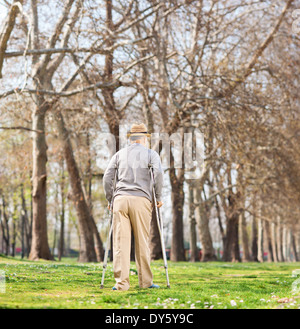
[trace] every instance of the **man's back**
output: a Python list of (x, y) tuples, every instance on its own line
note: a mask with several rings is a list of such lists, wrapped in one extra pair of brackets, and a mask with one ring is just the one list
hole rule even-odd
[(142, 196), (147, 198), (152, 202), (152, 190), (151, 179), (148, 165), (150, 164), (153, 166), (155, 183), (156, 200), (161, 200), (161, 194), (163, 182), (163, 173), (160, 160), (158, 153), (150, 149), (149, 149), (138, 143), (134, 143), (129, 146), (122, 149), (115, 154), (112, 158), (104, 175), (103, 181), (104, 183), (104, 187), (107, 199), (110, 200), (112, 193), (112, 178), (114, 175), (115, 167), (117, 167), (118, 172), (117, 177), (116, 188), (114, 196), (121, 195), (127, 195)]

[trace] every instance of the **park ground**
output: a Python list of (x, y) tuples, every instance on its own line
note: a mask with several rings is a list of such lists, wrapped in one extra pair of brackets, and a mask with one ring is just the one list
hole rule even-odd
[(130, 288), (127, 292), (111, 291), (114, 284), (112, 266), (109, 262), (105, 277), (104, 289), (100, 289), (100, 285), (102, 273), (102, 263), (78, 263), (76, 259), (66, 258), (61, 261), (32, 261), (17, 259), (0, 255), (0, 308), (41, 309), (45, 308), (62, 309), (279, 309), (300, 309), (300, 263), (235, 263), (213, 262), (204, 263), (168, 262), (171, 289), (167, 289), (165, 271), (162, 261), (152, 261), (152, 266), (155, 283), (160, 285), (160, 289), (139, 289), (138, 280), (135, 264), (131, 262)]

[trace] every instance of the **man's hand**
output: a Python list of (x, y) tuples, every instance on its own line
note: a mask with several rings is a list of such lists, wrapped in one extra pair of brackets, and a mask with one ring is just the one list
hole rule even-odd
[(160, 208), (163, 204), (163, 202), (162, 201), (158, 201), (157, 203), (157, 207)]

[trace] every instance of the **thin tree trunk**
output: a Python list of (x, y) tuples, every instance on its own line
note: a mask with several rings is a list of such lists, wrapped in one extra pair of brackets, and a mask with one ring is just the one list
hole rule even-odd
[(295, 238), (296, 249), (296, 253), (299, 261), (300, 259), (300, 231), (298, 230), (295, 234), (294, 238)]
[(207, 212), (207, 210), (201, 194), (201, 190), (199, 188), (195, 188), (194, 195), (196, 202), (198, 206), (196, 209), (196, 217), (199, 236), (200, 241), (202, 246), (201, 255), (201, 261), (213, 261), (217, 260), (215, 253), (215, 251), (213, 247), (212, 240), (209, 228), (209, 215)]
[(69, 174), (70, 184), (72, 191), (72, 198), (77, 214), (79, 226), (79, 237), (80, 243), (79, 262), (96, 262), (97, 260), (96, 254), (94, 246), (94, 236), (93, 232), (94, 228), (92, 223), (90, 211), (83, 191), (80, 177), (78, 168), (74, 157), (73, 150), (70, 139), (69, 133), (66, 128), (63, 117), (60, 111), (55, 111), (55, 117), (58, 129), (60, 139), (62, 143), (64, 156)]
[(60, 235), (59, 239), (58, 258), (60, 262), (62, 257), (63, 255), (64, 257), (64, 247), (65, 249), (64, 242), (64, 238), (65, 232), (64, 234), (65, 228), (65, 178), (64, 165), (64, 161), (62, 158), (61, 165), (61, 174), (60, 187), (61, 201), (61, 205), (60, 224)]
[[(29, 242), (27, 248), (27, 257), (29, 258), (30, 253), (31, 249), (32, 241), (32, 237), (33, 219), (33, 189), (32, 180), (30, 180), (30, 216), (30, 223), (28, 217), (28, 234)], [(30, 170), (30, 177), (32, 177), (32, 173)]]
[(55, 186), (56, 187), (55, 192), (55, 219), (53, 231), (53, 238), (52, 251), (52, 255), (54, 259), (55, 257), (55, 251), (57, 240), (57, 226), (59, 222), (59, 202), (58, 198), (59, 190), (58, 183), (56, 183)]
[(221, 215), (220, 208), (217, 196), (215, 198), (215, 205), (217, 212), (218, 223), (219, 225), (222, 241), (222, 248), (224, 251), (224, 247), (226, 242), (226, 238), (225, 231), (223, 227)]
[(277, 220), (277, 253), (279, 263), (284, 261), (282, 245), (282, 230), (280, 221), (280, 217), (278, 217)]
[(257, 220), (257, 219), (256, 215), (255, 213), (252, 217), (252, 261), (253, 261), (257, 262), (258, 260), (258, 240)]
[(289, 261), (288, 252), (288, 241), (287, 232), (285, 224), (283, 224), (282, 227), (282, 249), (283, 257), (284, 261)]
[[(172, 147), (170, 147), (170, 164), (169, 175), (171, 187), (172, 216), (172, 230), (171, 251), (171, 255), (170, 259), (173, 261), (185, 261), (184, 237), (183, 218), (184, 192), (183, 188), (184, 184), (184, 168), (175, 168), (175, 163), (173, 151)], [(183, 129), (181, 132), (181, 137), (183, 140)]]
[(53, 237), (52, 252), (52, 256), (54, 260), (55, 257), (55, 250), (56, 246), (57, 234), (57, 228), (58, 218), (58, 214), (56, 213), (54, 226), (53, 233)]
[(15, 198), (13, 196), (13, 206), (12, 223), (12, 233), (11, 250), (11, 256), (15, 257), (16, 249), (17, 231), (17, 206)]
[(231, 191), (228, 198), (229, 205), (227, 211), (226, 234), (226, 238), (224, 247), (223, 258), (224, 261), (241, 261), (239, 252), (238, 237), (239, 212), (237, 208), (238, 199), (241, 194), (235, 194)]
[[(183, 206), (184, 202), (183, 181), (177, 178), (175, 182), (170, 176), (172, 189), (171, 195), (172, 205), (172, 230), (171, 253), (171, 261), (185, 261), (185, 256), (183, 234)], [(171, 171), (173, 171), (173, 176), (170, 172), (170, 174), (174, 179), (175, 173), (175, 168), (170, 168)]]
[(25, 256), (25, 218), (24, 214), (21, 214), (21, 258), (22, 260)]
[(195, 213), (194, 198), (194, 188), (190, 183), (189, 186), (189, 209), (190, 229), (190, 261), (193, 262), (199, 261), (199, 251), (197, 245), (196, 223)]
[[(152, 217), (150, 224), (150, 246), (151, 260), (157, 260), (163, 258), (160, 237), (157, 222), (155, 209), (153, 206)], [(154, 133), (153, 121), (152, 117), (152, 113), (147, 105), (145, 105), (146, 111), (145, 115), (146, 117), (146, 121), (148, 125), (147, 128), (150, 134)], [(161, 150), (160, 143), (159, 145), (158, 154), (160, 154)], [(148, 97), (147, 93), (144, 97)]]
[(9, 219), (6, 212), (6, 206), (5, 197), (6, 196), (2, 195), (2, 201), (3, 217), (3, 221), (1, 222), (2, 226), (2, 229), (4, 233), (3, 236), (5, 244), (5, 253), (8, 257), (9, 254), (10, 248), (10, 234), (9, 227), (8, 223)]
[(233, 254), (235, 255), (234, 249), (235, 251), (236, 237), (236, 230), (238, 226), (238, 221), (239, 217), (236, 213), (234, 215), (228, 218), (227, 222), (226, 235), (226, 239), (224, 247), (223, 256), (223, 260), (228, 262), (233, 260)]
[[(66, 246), (66, 254), (70, 256), (71, 254), (71, 226), (72, 228), (71, 223), (69, 220), (67, 233)], [(70, 216), (70, 212), (69, 210), (69, 214)]]
[(293, 250), (292, 241), (292, 237), (290, 233), (290, 229), (286, 224), (286, 231), (287, 247), (287, 256), (286, 260), (290, 262), (293, 261), (293, 253), (292, 248)]
[(99, 262), (101, 262), (104, 258), (104, 250), (102, 241), (97, 228), (96, 223), (92, 214), (91, 213), (90, 220), (93, 231), (93, 234), (95, 246), (95, 250), (98, 263)]
[(232, 260), (235, 262), (241, 262), (240, 252), (239, 241), (239, 215), (237, 212), (236, 217), (234, 229), (234, 236), (233, 245), (232, 256)]
[(268, 256), (267, 261), (269, 262), (273, 262), (274, 260), (272, 244), (271, 230), (269, 221), (267, 220), (265, 220), (264, 223), (265, 227), (264, 228), (266, 239), (267, 248), (268, 252)]
[(264, 262), (264, 257), (263, 259), (264, 254), (263, 245), (263, 224), (264, 224), (262, 219), (260, 215), (258, 218), (258, 240), (257, 238), (258, 251), (257, 258), (260, 263)]
[[(233, 216), (235, 217), (234, 222), (235, 222), (234, 227), (234, 232), (232, 256), (234, 262), (241, 262), (240, 252), (239, 243), (239, 222), (240, 212), (238, 208), (240, 200), (241, 195), (240, 192), (238, 192), (234, 195), (233, 212)], [(231, 184), (231, 178), (229, 183)], [(240, 173), (239, 176), (240, 178)]]
[(274, 262), (278, 262), (278, 254), (277, 243), (276, 230), (276, 226), (275, 222), (272, 222), (271, 225), (271, 234), (272, 246)]
[(48, 107), (43, 100), (37, 97), (38, 102), (32, 116), (32, 126), (33, 130), (38, 131), (33, 133), (33, 168), (32, 177), (33, 191), (32, 195), (33, 199), (33, 209), (32, 237), (31, 248), (29, 258), (31, 260), (45, 259), (52, 260), (53, 258), (51, 254), (48, 242), (47, 227), (47, 221), (46, 217), (47, 213), (46, 207), (47, 189), (46, 185), (47, 179), (46, 169), (47, 159), (47, 148), (45, 134), (45, 115)]
[(155, 208), (153, 207), (151, 223), (150, 232), (150, 241), (149, 239), (150, 244), (150, 248), (151, 260), (157, 260), (162, 258), (162, 252), (159, 234), (157, 223), (156, 215), (155, 212)]
[(245, 216), (245, 212), (242, 212), (240, 215), (240, 219), (241, 235), (243, 251), (242, 260), (243, 262), (247, 262), (251, 261), (251, 258), (249, 248), (249, 239), (247, 229), (247, 225)]
[(291, 251), (293, 256), (293, 260), (294, 262), (298, 262), (299, 260), (299, 256), (298, 258), (296, 246), (294, 232), (293, 234), (293, 230), (292, 227), (289, 231), (291, 243)]
[(92, 171), (91, 164), (90, 145), (89, 134), (87, 134), (87, 138), (88, 158), (87, 170), (86, 174), (88, 179), (87, 178), (87, 183), (82, 185), (83, 192), (87, 201), (91, 216), (91, 223), (93, 230), (94, 239), (95, 245), (95, 249), (98, 263), (99, 262), (101, 262), (104, 257), (104, 250), (102, 242), (97, 228), (96, 223), (92, 214), (93, 213), (92, 194)]
[[(108, 88), (104, 90), (103, 89), (102, 93), (104, 100), (103, 109), (106, 117), (106, 121), (109, 127), (110, 132), (114, 135), (116, 143), (116, 151), (120, 150), (120, 144), (119, 127), (120, 121), (122, 114), (118, 111), (116, 107), (116, 103), (114, 97), (115, 88)], [(106, 81), (113, 81), (114, 63), (114, 50), (105, 55), (104, 75)], [(113, 7), (112, 0), (105, 0), (106, 18), (106, 22), (105, 22), (107, 30), (112, 32), (116, 29), (113, 20)], [(113, 233), (112, 231), (110, 246), (110, 260), (113, 261)], [(115, 39), (108, 37), (107, 42), (107, 47), (112, 47)], [(133, 250), (134, 246), (130, 249)]]
[(5, 235), (3, 222), (2, 215), (2, 211), (0, 207), (0, 220), (1, 236), (1, 253), (4, 253), (4, 247)]
[(22, 213), (22, 222), (24, 226), (24, 257), (26, 252), (27, 257), (29, 257), (31, 241), (31, 224), (29, 221), (25, 198), (24, 193), (24, 187), (22, 183), (21, 186), (21, 193)]

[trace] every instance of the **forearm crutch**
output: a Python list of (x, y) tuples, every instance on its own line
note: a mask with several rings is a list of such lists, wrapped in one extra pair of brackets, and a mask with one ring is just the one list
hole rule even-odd
[(103, 289), (104, 287), (104, 279), (107, 266), (108, 259), (108, 255), (110, 248), (111, 239), (113, 226), (113, 202), (115, 189), (117, 176), (117, 170), (116, 168), (115, 172), (113, 188), (113, 192), (110, 204), (110, 213), (109, 230), (107, 238), (106, 246), (103, 264), (103, 269), (101, 283), (100, 289)]
[(155, 193), (154, 178), (153, 169), (152, 165), (149, 164), (149, 166), (152, 182), (152, 187), (153, 201), (154, 203), (156, 216), (158, 229), (160, 237), (161, 243), (162, 252), (165, 270), (166, 272), (167, 288), (171, 288), (170, 287), (168, 272), (168, 268), (166, 255), (164, 239), (163, 228), (163, 222), (160, 214), (160, 210), (157, 206), (157, 202)]

